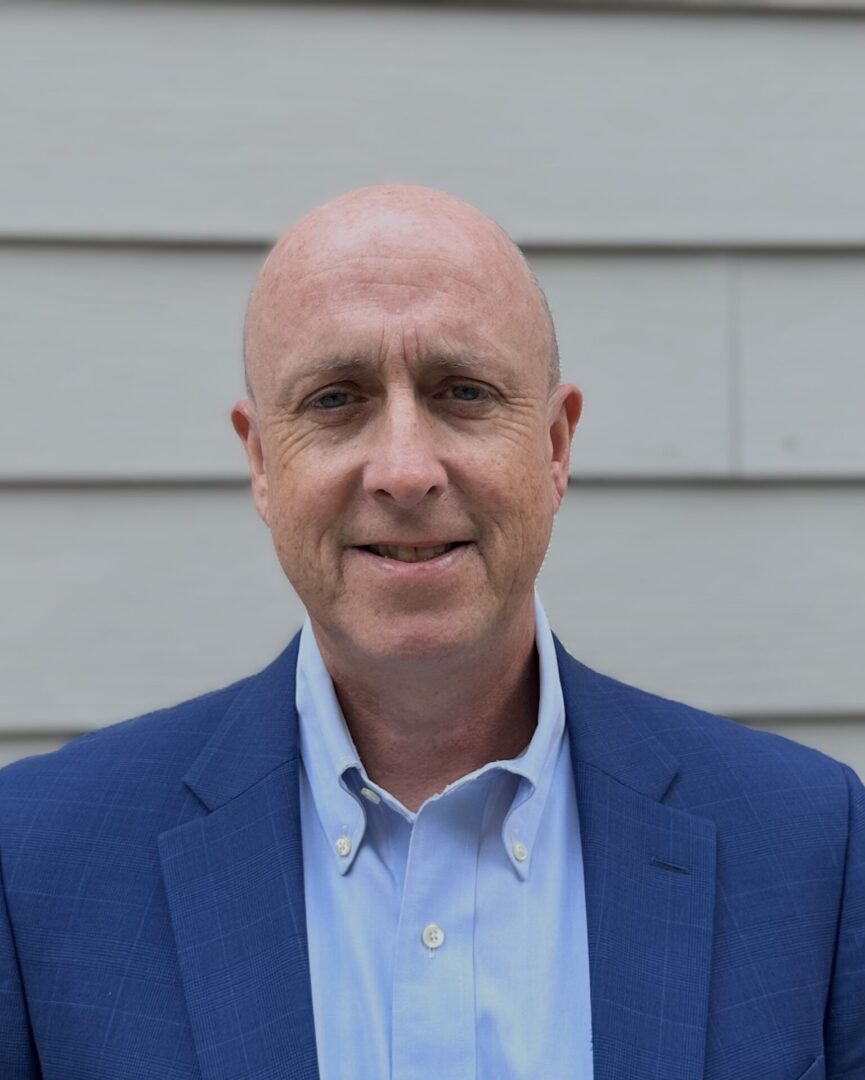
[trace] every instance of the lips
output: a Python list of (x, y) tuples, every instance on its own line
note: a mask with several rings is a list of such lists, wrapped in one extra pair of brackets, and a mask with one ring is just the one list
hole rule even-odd
[(377, 544), (363, 545), (362, 549), (380, 557), (408, 563), (422, 562), (430, 560), (444, 554), (465, 543), (464, 541), (459, 541), (434, 545), (420, 546), (389, 544)]

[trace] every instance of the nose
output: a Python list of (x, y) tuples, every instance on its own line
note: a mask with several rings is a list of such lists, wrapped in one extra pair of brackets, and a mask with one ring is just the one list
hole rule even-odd
[(380, 415), (371, 436), (370, 452), (364, 469), (363, 484), (365, 492), (379, 499), (390, 501), (401, 508), (412, 509), (425, 499), (441, 496), (447, 485), (447, 473), (440, 458), (431, 421), (417, 404), (412, 393), (401, 393), (398, 399), (389, 401)]

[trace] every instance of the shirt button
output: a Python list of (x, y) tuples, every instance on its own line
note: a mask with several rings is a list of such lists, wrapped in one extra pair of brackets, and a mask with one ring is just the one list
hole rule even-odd
[(525, 844), (521, 841), (515, 841), (512, 846), (512, 851), (515, 858), (521, 862), (526, 860), (528, 856), (528, 850)]
[(445, 939), (444, 931), (435, 923), (430, 923), (424, 929), (421, 936), (424, 944), (431, 949), (436, 949), (442, 945)]
[(380, 796), (374, 791), (368, 787), (365, 786), (360, 789), (360, 794), (366, 799), (372, 803), (377, 804), (381, 802)]
[(346, 835), (342, 835), (335, 841), (335, 848), (338, 854), (343, 857), (348, 856), (351, 850), (351, 839)]

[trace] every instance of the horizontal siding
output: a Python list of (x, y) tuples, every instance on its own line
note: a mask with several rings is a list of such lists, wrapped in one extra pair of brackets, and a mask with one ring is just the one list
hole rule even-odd
[[(777, 13), (798, 13), (808, 12), (816, 15), (838, 13), (857, 12), (865, 9), (865, 0), (467, 0), (471, 4), (501, 8), (518, 7), (533, 10), (548, 7), (572, 8), (576, 9), (621, 8), (628, 10), (651, 10), (666, 11), (672, 9), (722, 11), (736, 13), (744, 11), (769, 11)], [(455, 0), (414, 0), (419, 4), (437, 5), (453, 3)], [(354, 0), (357, 4), (363, 0)]]
[[(586, 404), (571, 458), (574, 475), (582, 477), (864, 477), (865, 431), (858, 407), (865, 394), (865, 257), (529, 252), (535, 270), (547, 290), (557, 323), (564, 377), (582, 386)], [(130, 249), (90, 247), (0, 246), (0, 354), (14, 359), (3, 375), (4, 392), (17, 402), (0, 427), (0, 480), (66, 480), (243, 479), (246, 463), (227, 416), (232, 402), (243, 394), (241, 340), (245, 299), (265, 250)]]
[(865, 715), (865, 576), (862, 572), (861, 539), (865, 532), (865, 501), (859, 487), (646, 488), (571, 488), (558, 521), (540, 582), (551, 620), (573, 652), (592, 666), (646, 689), (736, 717)]
[(22, 758), (50, 752), (62, 746), (72, 736), (66, 735), (23, 736), (15, 735), (10, 735), (0, 732), (0, 767)]
[(18, 406), (0, 432), (0, 459), (3, 479), (87, 478), (122, 479), (243, 477), (245, 470), (242, 449), (229, 423), (230, 404), (244, 393), (242, 370), (242, 323), (247, 294), (264, 254), (163, 250), (13, 248), (0, 247), (0, 353), (17, 359), (4, 373)]
[[(243, 489), (244, 462), (226, 414), (241, 389), (240, 336), (245, 296), (269, 242), (304, 210), (351, 186), (388, 180), (420, 182), (451, 189), (494, 215), (527, 250), (557, 315), (565, 377), (583, 386), (587, 403), (573, 451), (574, 476), (540, 581), (552, 623), (576, 656), (626, 681), (779, 731), (841, 757), (865, 774), (865, 590), (859, 549), (865, 530), (862, 490), (844, 480), (865, 478), (865, 436), (857, 409), (865, 388), (865, 64), (865, 18), (689, 12), (602, 9), (576, 3), (499, 4), (43, 3), (4, 4), (0, 34), (0, 117), (0, 348), (5, 414), (0, 430), (0, 504), (6, 557), (0, 565), (0, 762), (53, 748), (70, 735), (225, 684), (262, 666), (284, 645), (303, 617)], [(763, 476), (797, 481), (789, 486), (745, 484)]]
[(812, 256), (793, 258), (752, 258), (739, 265), (736, 310), (740, 334), (741, 432), (743, 472), (767, 475), (865, 475), (865, 425), (862, 404), (865, 399), (865, 258)]
[(536, 254), (530, 260), (548, 294), (557, 329), (564, 380), (578, 384), (584, 393), (584, 407), (572, 456), (572, 472), (578, 476), (731, 476), (734, 461), (735, 403), (731, 396), (731, 357), (729, 331), (728, 267), (722, 257), (631, 254)]
[(0, 97), (15, 104), (0, 113), (4, 165), (0, 182), (0, 235), (270, 238), (303, 210), (348, 187), (391, 179), (442, 186), (487, 209), (522, 243), (863, 243), (865, 233), (865, 20), (620, 11), (307, 4), (29, 3), (6, 4), (0, 41)]
[[(739, 717), (865, 715), (865, 582), (861, 570), (861, 538), (865, 533), (865, 502), (856, 488), (612, 488), (572, 486), (560, 512), (540, 586), (553, 625), (573, 652), (590, 665), (657, 692)], [(0, 492), (6, 555), (0, 567), (4, 606), (0, 629), (0, 729), (17, 734), (85, 730), (222, 685), (261, 667), (276, 654), (300, 624), (302, 610), (275, 561), (267, 535), (243, 490), (161, 488)]]
[(0, 492), (7, 556), (0, 564), (3, 595), (12, 598), (0, 623), (4, 651), (0, 663), (0, 723), (16, 731), (78, 731), (164, 705), (233, 681), (261, 667), (275, 656), (302, 622), (302, 608), (275, 563), (265, 528), (259, 523), (245, 490), (203, 491), (144, 489), (135, 493), (105, 489), (79, 492)]

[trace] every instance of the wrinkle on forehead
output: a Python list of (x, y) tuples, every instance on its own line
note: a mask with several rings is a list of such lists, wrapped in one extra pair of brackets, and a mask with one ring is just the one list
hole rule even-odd
[[(439, 266), (448, 270), (449, 277), (465, 287), (480, 291), (482, 286), (476, 279), (468, 275), (454, 273), (454, 263), (448, 259), (427, 254), (420, 256), (395, 254), (359, 254), (350, 256), (338, 261), (311, 267), (305, 271), (298, 271), (294, 283), (298, 286), (330, 273), (349, 270), (354, 264), (366, 265), (371, 264), (378, 266), (383, 263), (390, 265), (404, 263), (406, 267), (406, 276), (417, 276), (418, 267)], [(363, 285), (397, 286), (421, 288), (436, 288), (432, 283), (423, 284), (416, 281), (394, 282), (376, 281), (372, 278), (364, 277)]]
[(456, 285), (489, 296), (503, 311), (519, 316), (519, 333), (530, 345), (531, 359), (548, 364), (551, 384), (558, 379), (558, 361), (554, 330), (545, 298), (520, 251), (497, 224), (470, 205), (446, 193), (426, 187), (383, 185), (351, 191), (313, 210), (282, 235), (269, 254), (252, 289), (244, 330), (244, 358), (250, 394), (268, 365), (273, 346), (291, 332), (291, 324), (314, 309), (317, 302), (315, 281), (345, 278), (347, 289), (385, 288), (396, 285), (434, 290)]

